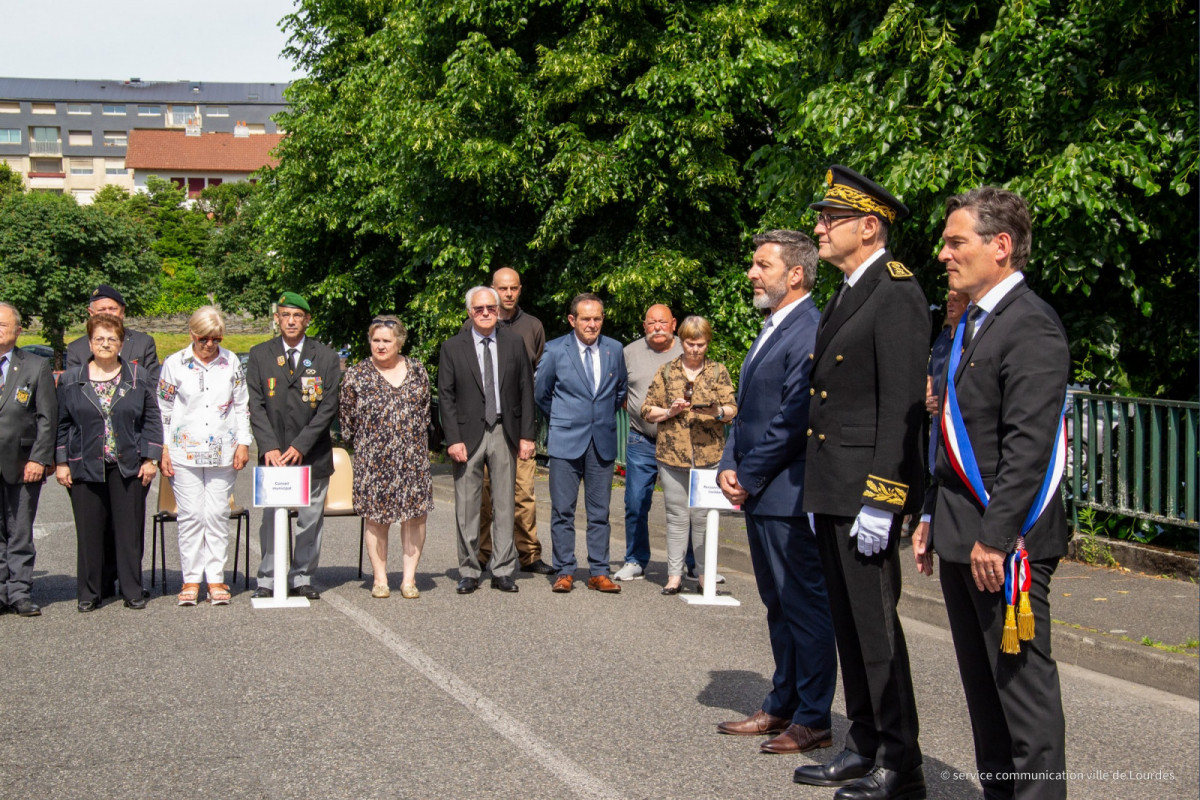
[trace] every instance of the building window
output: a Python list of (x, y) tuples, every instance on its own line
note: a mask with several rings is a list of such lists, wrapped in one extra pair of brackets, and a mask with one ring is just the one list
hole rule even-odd
[(125, 163), (123, 159), (105, 159), (105, 175), (117, 175), (121, 176), (126, 175)]
[(61, 155), (61, 146), (59, 136), (59, 129), (55, 127), (32, 127), (31, 132), (31, 138), (30, 151), (31, 155), (39, 155), (56, 156)]
[(202, 192), (205, 187), (205, 178), (201, 177), (190, 177), (187, 181), (187, 186), (189, 197), (196, 197)]
[(70, 159), (70, 173), (73, 175), (94, 175), (94, 169), (92, 159)]
[(62, 164), (61, 159), (49, 159), (33, 158), (31, 162), (30, 172), (43, 174), (58, 175), (62, 175)]
[(248, 123), (246, 126), (248, 133), (252, 135), (259, 134), (265, 134), (266, 132), (264, 123)]
[(224, 179), (218, 178), (209, 178), (207, 184), (209, 187), (221, 185)]
[(103, 145), (107, 147), (126, 147), (128, 134), (123, 131), (104, 131)]
[(159, 105), (138, 105), (138, 116), (159, 116), (161, 113)]
[(127, 115), (126, 106), (123, 104), (104, 104), (102, 109), (103, 115)]
[(228, 106), (213, 106), (207, 106), (205, 110), (206, 116), (215, 117), (228, 117)]
[(72, 146), (89, 147), (93, 145), (93, 133), (90, 131), (69, 131), (68, 144)]
[(182, 177), (171, 177), (170, 180), (173, 185), (177, 188), (186, 189), (187, 185), (187, 179)]
[(42, 102), (33, 102), (31, 105), (33, 114), (56, 114), (56, 105), (52, 102), (48, 103)]
[(70, 103), (67, 106), (67, 113), (74, 115), (89, 115), (92, 113), (90, 104)]
[(18, 101), (0, 100), (0, 113), (20, 113), (20, 105)]
[(0, 129), (0, 144), (21, 144), (21, 133), (20, 129)]

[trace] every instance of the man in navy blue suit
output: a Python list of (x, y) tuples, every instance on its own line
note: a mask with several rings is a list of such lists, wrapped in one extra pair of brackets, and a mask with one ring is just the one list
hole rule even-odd
[(759, 748), (766, 753), (798, 753), (831, 746), (831, 706), (837, 674), (834, 637), (816, 540), (803, 510), (810, 365), (820, 315), (809, 293), (815, 281), (818, 258), (815, 243), (801, 232), (776, 230), (754, 237), (756, 251), (747, 276), (753, 286), (755, 307), (767, 314), (763, 328), (744, 361), (739, 382), (737, 417), (733, 420), (719, 469), (718, 482), (727, 499), (744, 508), (751, 557), (760, 596), (764, 603), (775, 664), (772, 689), (758, 712), (743, 720), (720, 723), (719, 733), (748, 736), (778, 734)]
[(535, 401), (550, 420), (547, 449), (549, 457), (549, 484), (552, 508), (551, 529), (554, 568), (557, 574), (552, 591), (563, 593), (572, 591), (576, 565), (574, 520), (580, 482), (584, 483), (589, 571), (588, 589), (614, 593), (621, 591), (609, 576), (610, 504), (612, 476), (617, 448), (616, 413), (627, 395), (627, 376), (621, 344), (600, 334), (605, 312), (600, 297), (586, 292), (573, 298), (568, 319), (573, 331), (548, 343), (538, 367), (535, 382)]

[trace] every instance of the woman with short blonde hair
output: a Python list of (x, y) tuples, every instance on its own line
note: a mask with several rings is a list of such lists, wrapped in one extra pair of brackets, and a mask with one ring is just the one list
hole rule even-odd
[(191, 345), (164, 361), (157, 389), (165, 439), (161, 464), (164, 477), (170, 480), (176, 496), (181, 569), (184, 584), (177, 598), (178, 606), (196, 606), (202, 579), (208, 582), (208, 601), (213, 605), (227, 605), (232, 596), (223, 576), (228, 544), (228, 500), (238, 471), (245, 467), (252, 438), (245, 375), (238, 356), (220, 345), (226, 328), (220, 311), (211, 305), (196, 309), (189, 321)]

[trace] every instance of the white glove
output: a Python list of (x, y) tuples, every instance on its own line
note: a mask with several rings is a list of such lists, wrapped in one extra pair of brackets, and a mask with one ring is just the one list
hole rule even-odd
[(808, 513), (807, 517), (810, 528), (810, 532), (815, 533), (815, 518), (813, 513)]
[(892, 513), (863, 505), (854, 522), (849, 535), (853, 538), (857, 537), (857, 547), (859, 552), (868, 556), (877, 554), (888, 546), (890, 528), (895, 518)]

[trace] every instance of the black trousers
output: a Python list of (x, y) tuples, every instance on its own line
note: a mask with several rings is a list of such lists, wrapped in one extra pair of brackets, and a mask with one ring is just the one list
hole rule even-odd
[(104, 482), (75, 482), (70, 490), (77, 535), (77, 597), (80, 602), (90, 601), (95, 602), (101, 599), (105, 527), (110, 525), (114, 535), (115, 564), (122, 597), (127, 600), (142, 599), (141, 567), (143, 555), (144, 520), (147, 489), (137, 475), (125, 479), (116, 465), (107, 465)]
[(923, 763), (918, 743), (918, 724), (907, 647), (896, 609), (902, 590), (898, 546), (902, 518), (896, 514), (886, 549), (870, 557), (858, 553), (856, 540), (848, 537), (855, 518), (815, 514), (817, 541), (828, 594), (840, 662), (849, 728), (845, 748), (876, 761), (877, 765), (900, 772), (915, 769)]
[(1001, 642), (1005, 616), (1004, 594), (978, 591), (968, 564), (948, 563), (941, 559), (939, 574), (974, 736), (977, 766), (985, 798), (992, 800), (1003, 798), (1065, 798), (1065, 727), (1057, 666), (1051, 655), (1051, 628), (1048, 586), (1059, 560), (1031, 561), (1030, 603), (1035, 619), (1034, 640), (1020, 642), (1020, 654), (1002, 654)]

